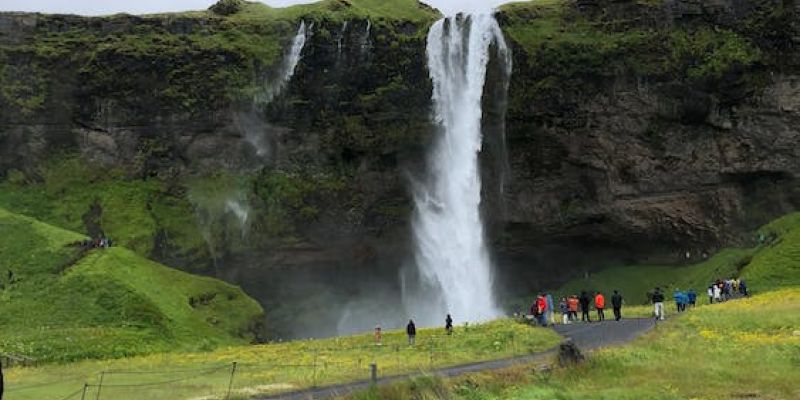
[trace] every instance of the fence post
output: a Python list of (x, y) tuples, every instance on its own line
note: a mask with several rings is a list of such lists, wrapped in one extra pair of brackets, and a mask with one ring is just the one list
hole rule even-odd
[(371, 384), (373, 385), (377, 384), (377, 379), (378, 375), (377, 368), (377, 364), (373, 362), (370, 365), (371, 378), (370, 376)]
[(225, 398), (227, 400), (231, 397), (230, 396), (232, 390), (232, 386), (234, 379), (235, 373), (237, 369), (237, 362), (233, 361), (232, 365), (229, 382)]
[(105, 371), (102, 371), (100, 375), (100, 377), (96, 395), (96, 400), (99, 400), (104, 379)]
[(81, 400), (86, 400), (86, 396), (88, 387), (88, 383), (84, 383), (83, 392), (82, 390)]
[(317, 371), (318, 353), (315, 352), (314, 357), (312, 373), (312, 387), (316, 387)]

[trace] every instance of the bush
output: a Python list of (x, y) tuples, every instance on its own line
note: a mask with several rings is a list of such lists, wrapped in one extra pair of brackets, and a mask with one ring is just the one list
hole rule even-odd
[(244, 3), (242, 0), (219, 0), (218, 2), (210, 7), (209, 10), (216, 14), (226, 16), (232, 15), (237, 13), (243, 9)]

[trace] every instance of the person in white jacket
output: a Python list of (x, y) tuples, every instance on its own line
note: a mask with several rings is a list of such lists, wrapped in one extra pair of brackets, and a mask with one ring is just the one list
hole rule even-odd
[(707, 292), (709, 300), (709, 304), (713, 304), (714, 300), (714, 285), (708, 287)]

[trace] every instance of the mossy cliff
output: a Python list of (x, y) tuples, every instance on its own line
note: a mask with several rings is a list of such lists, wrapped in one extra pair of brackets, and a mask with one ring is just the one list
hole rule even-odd
[[(425, 63), (425, 35), (439, 13), (412, 0), (332, 0), (280, 10), (249, 3), (227, 17), (209, 11), (166, 15), (91, 18), (24, 14), (0, 14), (0, 173), (7, 178), (0, 192), (0, 205), (76, 231), (103, 230), (139, 253), (180, 268), (208, 271), (242, 285), (268, 305), (299, 293), (286, 283), (297, 279), (327, 294), (303, 305), (312, 313), (335, 297), (353, 297), (374, 287), (343, 284), (354, 276), (386, 282), (408, 258), (410, 182), (420, 175), (430, 135), (430, 84)], [(485, 213), (503, 277), (516, 282), (560, 280), (618, 258), (694, 258), (719, 246), (746, 240), (742, 233), (798, 205), (795, 176), (800, 170), (800, 156), (796, 147), (800, 122), (800, 56), (796, 1), (561, 1), (504, 5), (497, 14), (515, 56), (505, 119), (497, 85), (486, 87)], [(276, 90), (280, 68), (302, 20), (310, 28), (294, 79), (282, 90)], [(494, 64), (489, 82), (501, 82)]]

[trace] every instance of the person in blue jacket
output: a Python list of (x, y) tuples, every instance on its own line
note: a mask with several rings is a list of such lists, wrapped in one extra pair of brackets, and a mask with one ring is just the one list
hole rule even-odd
[(687, 294), (687, 303), (693, 307), (696, 307), (697, 295), (694, 289), (690, 289)]
[(677, 289), (676, 289), (673, 294), (677, 312), (682, 312), (684, 309), (686, 299), (685, 295), (686, 294), (681, 291)]

